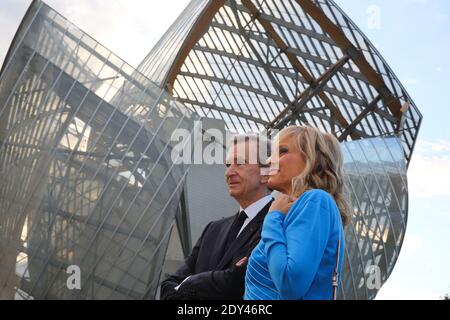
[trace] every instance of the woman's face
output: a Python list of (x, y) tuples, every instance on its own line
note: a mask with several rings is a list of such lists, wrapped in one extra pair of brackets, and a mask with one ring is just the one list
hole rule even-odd
[(270, 168), (270, 176), (268, 182), (268, 187), (281, 192), (290, 196), (292, 185), (292, 178), (293, 178), (301, 174), (305, 168), (305, 162), (303, 154), (296, 147), (293, 137), (289, 136), (283, 136), (274, 147), (278, 149), (273, 150), (272, 156), (269, 160)]

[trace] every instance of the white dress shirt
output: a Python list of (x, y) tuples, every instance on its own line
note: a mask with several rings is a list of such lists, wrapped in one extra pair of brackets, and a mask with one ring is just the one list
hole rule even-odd
[(264, 197), (255, 202), (246, 208), (244, 208), (240, 207), (239, 212), (243, 211), (247, 214), (247, 218), (244, 222), (237, 236), (238, 237), (239, 235), (246, 226), (250, 223), (252, 219), (256, 217), (256, 216), (269, 202), (273, 200), (273, 199), (272, 195), (268, 195)]

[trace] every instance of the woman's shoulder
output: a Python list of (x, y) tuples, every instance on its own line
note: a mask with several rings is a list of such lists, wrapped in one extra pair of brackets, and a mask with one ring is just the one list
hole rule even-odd
[(312, 189), (307, 191), (302, 194), (298, 201), (303, 201), (305, 202), (310, 201), (314, 201), (326, 203), (330, 201), (334, 202), (334, 200), (332, 196), (327, 192), (321, 189)]
[(324, 211), (331, 212), (338, 210), (337, 205), (332, 195), (324, 190), (320, 189), (312, 189), (303, 193), (298, 200), (294, 203), (293, 209), (296, 210), (308, 205), (309, 204), (313, 204), (319, 207), (324, 209)]
[[(285, 221), (286, 224), (289, 224), (298, 219), (307, 220), (313, 220), (325, 215), (331, 217), (338, 213), (336, 204), (333, 197), (327, 192), (323, 190), (319, 189), (312, 189), (303, 193), (291, 208), (286, 220)], [(320, 211), (320, 215), (316, 214)]]
[(289, 223), (290, 220), (294, 220), (301, 217), (303, 219), (315, 219), (319, 217), (316, 213), (320, 212), (320, 216), (326, 216), (330, 218), (330, 219), (334, 219), (333, 216), (339, 216), (339, 211), (337, 205), (333, 197), (327, 192), (323, 190), (319, 189), (312, 189), (304, 192), (292, 207), (290, 213), (286, 222)]

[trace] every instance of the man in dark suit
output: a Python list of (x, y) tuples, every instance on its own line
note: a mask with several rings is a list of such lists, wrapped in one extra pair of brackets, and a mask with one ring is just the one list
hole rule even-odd
[(267, 185), (268, 175), (264, 172), (266, 159), (270, 150), (270, 146), (267, 140), (255, 135), (236, 136), (227, 157), (227, 169), (225, 175), (229, 193), (240, 205), (240, 210), (236, 215), (209, 223), (205, 228), (200, 238), (185, 262), (174, 275), (170, 275), (161, 285), (161, 300), (193, 300), (212, 299), (216, 300), (227, 299), (237, 300), (242, 299), (244, 292), (246, 265), (242, 259), (249, 256), (260, 240), (260, 235), (263, 222), (273, 200)]

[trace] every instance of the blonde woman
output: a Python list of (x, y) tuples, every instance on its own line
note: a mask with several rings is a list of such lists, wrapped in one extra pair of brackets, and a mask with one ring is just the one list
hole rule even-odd
[[(246, 275), (246, 289), (244, 298), (248, 300), (295, 299), (334, 299), (342, 265), (344, 249), (344, 227), (349, 221), (349, 212), (344, 193), (342, 154), (337, 140), (331, 135), (325, 136), (315, 128), (292, 126), (281, 131), (276, 139), (277, 149), (270, 160), (271, 170), (268, 187), (283, 193), (271, 206), (263, 224), (261, 239), (249, 258)], [(246, 263), (244, 259), (238, 265)]]

